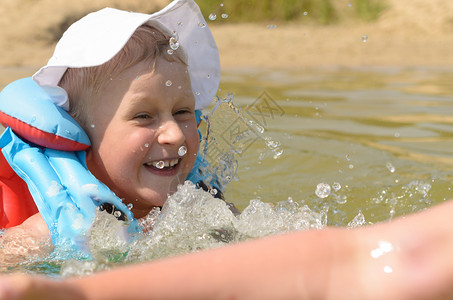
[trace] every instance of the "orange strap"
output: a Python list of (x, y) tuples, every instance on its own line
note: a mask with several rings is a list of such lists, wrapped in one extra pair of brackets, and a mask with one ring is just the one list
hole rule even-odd
[(7, 228), (19, 225), (28, 218), (38, 212), (37, 208), (25, 182), (17, 175), (9, 165), (6, 160), (0, 152), (0, 228)]

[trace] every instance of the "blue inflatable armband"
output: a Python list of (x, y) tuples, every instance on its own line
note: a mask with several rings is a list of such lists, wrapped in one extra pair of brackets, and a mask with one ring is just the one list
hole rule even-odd
[[(97, 206), (107, 203), (115, 208), (129, 224), (128, 232), (140, 232), (137, 222), (130, 211), (113, 192), (91, 174), (86, 165), (85, 149), (90, 145), (88, 138), (83, 130), (68, 113), (50, 101), (50, 97), (66, 97), (66, 92), (60, 88), (43, 88), (37, 85), (30, 77), (13, 82), (0, 93), (0, 122), (7, 128), (0, 138), (0, 147), (5, 158), (16, 173), (26, 182), (36, 204), (52, 235), (52, 242), (56, 245), (77, 250), (83, 249), (86, 235), (94, 219)], [(19, 135), (28, 141), (21, 139)]]

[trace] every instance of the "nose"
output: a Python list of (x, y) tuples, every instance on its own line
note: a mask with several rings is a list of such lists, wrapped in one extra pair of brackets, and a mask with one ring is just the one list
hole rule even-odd
[(163, 121), (159, 127), (157, 140), (159, 144), (163, 144), (181, 146), (185, 141), (185, 136), (178, 123), (173, 119)]

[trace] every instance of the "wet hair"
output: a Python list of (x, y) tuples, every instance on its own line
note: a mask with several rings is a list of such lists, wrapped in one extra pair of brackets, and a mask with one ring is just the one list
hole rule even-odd
[(59, 85), (67, 91), (70, 105), (69, 113), (76, 119), (85, 130), (93, 121), (91, 112), (94, 107), (96, 96), (105, 82), (114, 78), (126, 69), (135, 65), (141, 62), (146, 61), (150, 63), (150, 70), (154, 69), (156, 58), (161, 57), (170, 62), (180, 62), (187, 66), (187, 58), (185, 53), (180, 47), (175, 50), (170, 48), (170, 40), (171, 36), (150, 25), (146, 24), (139, 27), (121, 50), (111, 59), (107, 62), (99, 66), (79, 68), (68, 68), (60, 81)]

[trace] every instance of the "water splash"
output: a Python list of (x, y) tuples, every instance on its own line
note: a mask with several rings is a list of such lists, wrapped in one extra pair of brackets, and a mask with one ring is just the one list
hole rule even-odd
[(430, 193), (432, 186), (431, 184), (420, 180), (415, 180), (397, 189), (394, 187), (388, 187), (383, 189), (375, 196), (371, 198), (371, 203), (388, 207), (388, 214), (390, 219), (399, 214), (418, 211), (428, 207), (433, 204)]
[(364, 216), (362, 212), (360, 211), (354, 218), (354, 219), (349, 222), (347, 226), (350, 228), (353, 228), (362, 226), (366, 224), (366, 221)]
[(265, 128), (256, 122), (247, 118), (241, 109), (233, 103), (234, 94), (228, 94), (222, 98), (217, 97), (215, 106), (208, 115), (204, 116), (207, 126), (206, 133), (202, 142), (202, 154), (209, 157), (209, 147), (218, 149), (223, 153), (243, 154), (256, 140), (261, 140), (265, 142), (266, 149), (271, 151), (274, 159), (280, 158), (283, 153), (283, 150), (280, 142), (275, 140), (265, 133)]
[(227, 244), (297, 230), (320, 229), (326, 226), (325, 213), (315, 213), (307, 207), (291, 199), (273, 205), (257, 199), (251, 200), (249, 206), (245, 208), (241, 215), (235, 216), (224, 201), (213, 197), (210, 193), (197, 189), (193, 183), (187, 181), (184, 185), (180, 185), (176, 193), (169, 197), (161, 211), (157, 208), (151, 211), (147, 217), (140, 221), (140, 226), (144, 229), (144, 233), (135, 237), (131, 243), (124, 236), (124, 224), (109, 214), (101, 212), (97, 214), (95, 223), (89, 234), (89, 247), (93, 257), (92, 261), (76, 261), (72, 260), (64, 263), (61, 272), (62, 276), (86, 275), (97, 271), (109, 269), (118, 264), (140, 262), (217, 247)]

